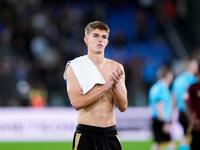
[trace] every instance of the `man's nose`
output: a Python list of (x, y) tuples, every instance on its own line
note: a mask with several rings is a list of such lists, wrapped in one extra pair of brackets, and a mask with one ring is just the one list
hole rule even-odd
[(101, 43), (103, 39), (102, 38), (101, 36), (99, 39), (99, 40)]

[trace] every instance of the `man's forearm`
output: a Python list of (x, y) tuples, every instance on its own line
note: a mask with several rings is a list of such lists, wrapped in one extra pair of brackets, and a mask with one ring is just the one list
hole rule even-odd
[(122, 91), (121, 87), (117, 84), (117, 85), (114, 86), (113, 89), (115, 103), (118, 108), (121, 112), (124, 112), (127, 108), (127, 102), (128, 104), (127, 99), (127, 94)]
[(164, 121), (163, 107), (163, 104), (161, 100), (157, 102), (156, 105), (156, 109), (158, 117), (158, 119)]
[(92, 93), (84, 95), (79, 95), (81, 96), (77, 97), (74, 99), (72, 104), (75, 109), (78, 110), (84, 107), (85, 107), (90, 104), (97, 100), (108, 91), (106, 88), (103, 87), (99, 89)]

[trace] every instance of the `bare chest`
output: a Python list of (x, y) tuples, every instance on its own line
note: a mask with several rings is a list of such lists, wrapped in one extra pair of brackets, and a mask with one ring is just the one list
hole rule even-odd
[(98, 69), (100, 73), (104, 79), (106, 82), (110, 76), (111, 76), (113, 71), (115, 71), (110, 67), (104, 67), (100, 69)]

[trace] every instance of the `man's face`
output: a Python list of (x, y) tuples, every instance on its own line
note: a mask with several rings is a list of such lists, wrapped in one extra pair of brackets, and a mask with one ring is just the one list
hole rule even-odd
[(168, 78), (170, 85), (172, 83), (174, 76), (175, 75), (171, 72), (169, 72), (168, 74)]
[(198, 66), (199, 68), (197, 60), (192, 60), (189, 64), (190, 70), (191, 68), (194, 72), (195, 75), (198, 71)]
[(96, 30), (94, 30), (86, 37), (84, 37), (84, 40), (88, 47), (88, 50), (91, 50), (97, 53), (102, 53), (107, 45), (109, 41), (108, 38), (108, 33), (104, 30), (94, 29)]

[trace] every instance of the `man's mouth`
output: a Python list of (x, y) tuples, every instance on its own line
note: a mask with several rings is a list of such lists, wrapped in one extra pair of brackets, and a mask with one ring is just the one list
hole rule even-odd
[(96, 45), (99, 47), (103, 47), (103, 45), (101, 44)]

